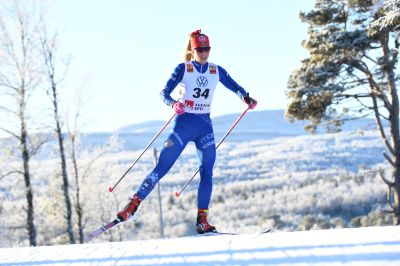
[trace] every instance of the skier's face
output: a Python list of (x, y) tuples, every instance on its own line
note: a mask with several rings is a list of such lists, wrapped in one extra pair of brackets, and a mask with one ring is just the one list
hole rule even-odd
[(205, 64), (207, 61), (209, 56), (210, 50), (212, 48), (208, 47), (198, 47), (200, 48), (195, 48), (193, 52), (194, 54), (195, 60), (201, 64)]

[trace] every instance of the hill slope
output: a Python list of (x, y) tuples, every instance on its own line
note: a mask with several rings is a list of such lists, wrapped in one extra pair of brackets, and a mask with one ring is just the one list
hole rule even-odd
[[(267, 110), (265, 111), (249, 111), (237, 125), (228, 137), (228, 141), (235, 142), (258, 140), (268, 140), (279, 137), (287, 137), (305, 135), (310, 135), (305, 131), (304, 127), (309, 124), (309, 121), (296, 121), (292, 123), (288, 122), (284, 115), (284, 110)], [(122, 150), (134, 150), (144, 148), (162, 127), (166, 121), (149, 121), (141, 123), (135, 124), (124, 127), (117, 130), (122, 146)], [(212, 119), (216, 142), (219, 141), (230, 128), (241, 114), (239, 113), (232, 114), (214, 117)], [(355, 131), (359, 129), (368, 129), (375, 128), (375, 120), (363, 118), (363, 119), (349, 121), (344, 124), (342, 130), (345, 131)], [(84, 138), (86, 143), (97, 145), (95, 144), (105, 143), (111, 133), (96, 133), (89, 134)], [(169, 133), (169, 129), (173, 126), (171, 122), (161, 135), (155, 142), (155, 146), (161, 146), (163, 142)]]
[[(304, 131), (304, 126), (310, 123), (307, 121), (296, 121), (291, 123), (286, 120), (284, 110), (276, 110), (254, 111), (250, 110), (243, 118), (235, 129), (235, 133), (254, 132), (261, 132), (269, 134), (269, 136), (291, 136), (308, 134)], [(121, 134), (134, 133), (156, 133), (166, 121), (148, 121), (142, 123), (134, 124), (123, 127), (116, 131)], [(214, 130), (217, 133), (225, 133), (239, 116), (240, 112), (236, 114), (231, 114), (214, 117), (212, 117)], [(344, 125), (343, 130), (347, 131), (350, 130), (354, 130), (361, 127), (369, 126), (374, 124), (373, 119), (362, 119), (349, 121)]]
[(20, 248), (0, 249), (0, 265), (141, 265), (264, 265), (382, 265), (400, 265), (400, 227), (392, 227), (374, 227), (350, 229), (323, 230), (291, 232), (276, 232), (260, 235), (249, 234), (245, 235), (198, 237), (197, 236), (159, 240), (136, 241), (75, 245), (28, 248)]

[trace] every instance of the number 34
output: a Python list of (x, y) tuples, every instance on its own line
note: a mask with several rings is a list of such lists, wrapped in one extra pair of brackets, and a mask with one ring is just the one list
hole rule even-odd
[(200, 88), (194, 88), (194, 90), (195, 94), (191, 95), (195, 98), (200, 98), (201, 96), (205, 98), (206, 99), (208, 98), (209, 94), (209, 89), (206, 89), (202, 92)]

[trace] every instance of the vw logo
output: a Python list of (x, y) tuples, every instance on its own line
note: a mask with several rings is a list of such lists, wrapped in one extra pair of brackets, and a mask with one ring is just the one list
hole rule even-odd
[(200, 35), (198, 38), (199, 41), (202, 42), (206, 42), (206, 37), (204, 35)]
[(202, 76), (201, 76), (197, 78), (196, 82), (199, 87), (206, 87), (208, 83), (208, 81), (206, 77)]

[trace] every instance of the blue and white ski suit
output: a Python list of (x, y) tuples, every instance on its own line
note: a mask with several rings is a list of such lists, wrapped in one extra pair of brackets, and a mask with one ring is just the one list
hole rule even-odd
[(211, 197), (213, 168), (216, 156), (216, 148), (210, 113), (211, 102), (217, 83), (220, 82), (227, 88), (235, 93), (242, 99), (246, 95), (246, 91), (231, 78), (225, 69), (217, 65), (210, 63), (202, 65), (194, 61), (180, 63), (175, 69), (165, 87), (160, 94), (161, 98), (167, 105), (171, 106), (176, 102), (170, 95), (175, 88), (180, 84), (180, 102), (184, 103), (185, 107), (185, 114), (175, 116), (173, 128), (164, 144), (159, 157), (159, 161), (153, 170), (143, 181), (137, 191), (137, 195), (143, 200), (151, 192), (158, 181), (168, 172), (184, 149), (189, 141), (193, 141), (196, 147), (200, 170), (200, 181), (197, 200), (199, 209), (208, 209)]

